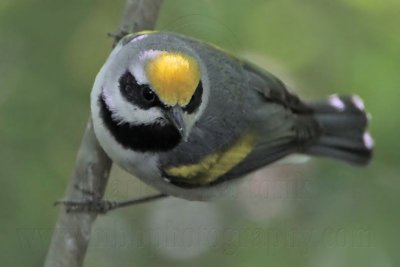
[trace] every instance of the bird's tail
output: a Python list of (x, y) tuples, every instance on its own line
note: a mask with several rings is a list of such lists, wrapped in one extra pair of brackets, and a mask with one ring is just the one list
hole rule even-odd
[(363, 102), (359, 96), (341, 96), (333, 95), (327, 100), (309, 104), (314, 110), (316, 119), (322, 129), (322, 135), (316, 143), (307, 148), (306, 153), (312, 155), (326, 156), (345, 161), (349, 163), (360, 165), (367, 165), (372, 156), (373, 140), (367, 129), (369, 116), (365, 111)]

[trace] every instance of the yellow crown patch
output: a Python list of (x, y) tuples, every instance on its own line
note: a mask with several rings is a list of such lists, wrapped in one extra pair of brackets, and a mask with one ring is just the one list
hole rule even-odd
[(197, 60), (190, 56), (176, 52), (162, 52), (162, 53), (151, 59), (147, 62), (145, 70), (150, 83), (160, 99), (163, 102), (167, 105), (173, 106), (177, 104), (181, 106), (186, 106), (191, 99), (195, 91), (200, 80), (200, 69)]

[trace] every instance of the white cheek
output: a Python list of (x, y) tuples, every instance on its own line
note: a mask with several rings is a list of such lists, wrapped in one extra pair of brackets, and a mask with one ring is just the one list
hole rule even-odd
[(156, 123), (163, 123), (163, 117), (162, 113), (157, 110), (158, 109), (152, 108), (147, 110), (143, 110), (138, 107), (135, 107), (128, 103), (122, 103), (116, 110), (112, 110), (112, 116), (114, 120), (122, 123), (127, 122), (134, 125), (141, 124), (147, 125)]

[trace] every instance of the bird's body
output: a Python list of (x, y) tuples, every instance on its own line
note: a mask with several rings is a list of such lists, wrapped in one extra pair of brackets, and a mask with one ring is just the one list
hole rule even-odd
[[(145, 182), (166, 194), (192, 200), (206, 200), (223, 196), (239, 177), (267, 165), (293, 153), (329, 156), (357, 164), (365, 164), (370, 160), (372, 144), (366, 131), (367, 121), (362, 102), (356, 97), (341, 97), (333, 96), (327, 101), (309, 104), (304, 103), (273, 75), (247, 62), (239, 60), (212, 46), (177, 34), (167, 33), (142, 33), (124, 38), (114, 50), (96, 78), (91, 97), (92, 118), (96, 135), (105, 152), (119, 165)], [(147, 91), (148, 87), (156, 97), (155, 101)], [(131, 91), (141, 91), (140, 96)], [(186, 84), (189, 92), (185, 91)]]

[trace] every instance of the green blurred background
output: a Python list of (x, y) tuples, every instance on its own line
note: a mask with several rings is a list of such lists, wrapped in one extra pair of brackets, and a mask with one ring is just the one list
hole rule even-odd
[[(375, 158), (368, 168), (357, 168), (325, 159), (314, 159), (306, 164), (271, 167), (248, 177), (229, 200), (216, 203), (194, 203), (176, 199), (170, 199), (113, 212), (97, 219), (86, 261), (86, 266), (229, 266), (304, 266), (319, 267), (342, 266), (399, 266), (400, 218), (399, 148), (398, 135), (399, 122), (397, 105), (400, 100), (400, 0), (328, 0), (210, 1), (165, 0), (158, 23), (157, 29), (179, 32), (214, 43), (239, 56), (249, 58), (280, 76), (306, 99), (320, 98), (335, 93), (355, 93), (361, 95), (373, 117), (371, 130), (376, 142)], [(112, 40), (105, 33), (115, 31), (125, 1), (0, 0), (0, 257), (2, 266), (42, 266), (58, 211), (52, 204), (54, 200), (61, 198), (74, 165), (75, 156), (89, 113), (89, 95), (94, 77), (109, 53)], [(148, 194), (151, 189), (114, 167), (107, 193), (108, 198), (119, 199)]]

